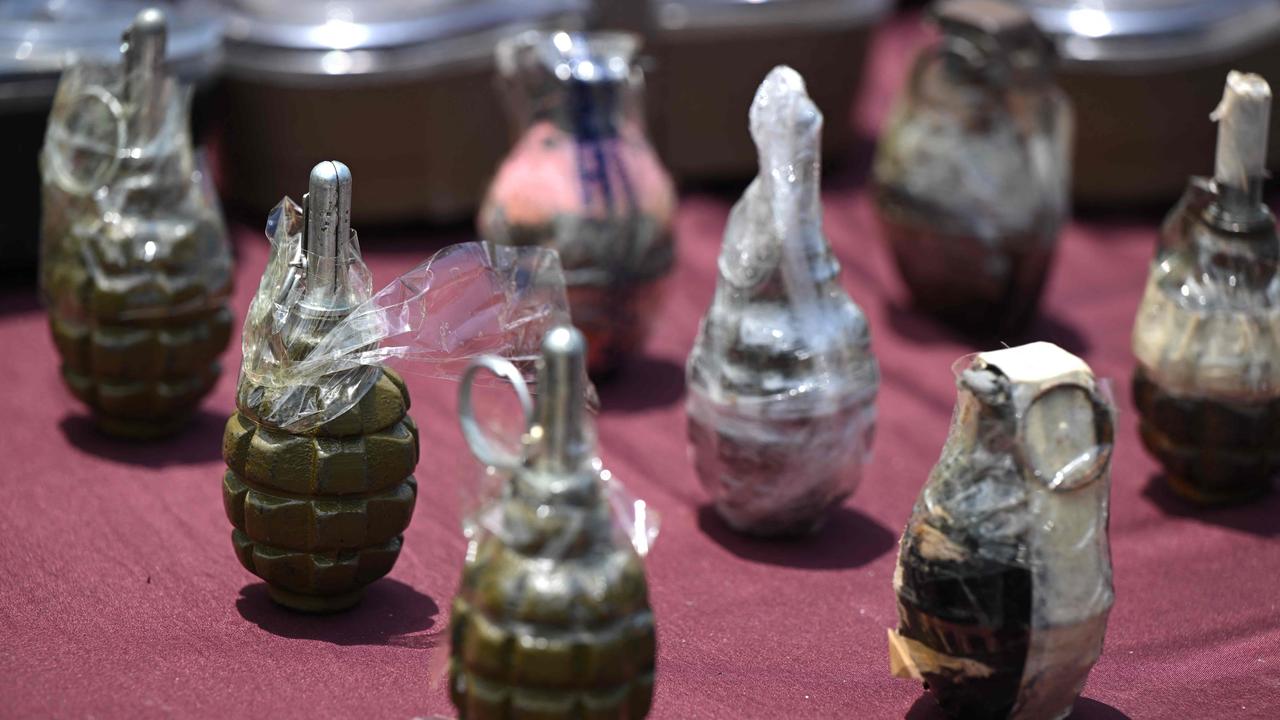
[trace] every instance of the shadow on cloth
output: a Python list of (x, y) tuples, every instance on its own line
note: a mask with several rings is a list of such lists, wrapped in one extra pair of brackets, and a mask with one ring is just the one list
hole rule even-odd
[(1269, 495), (1254, 501), (1231, 505), (1215, 506), (1200, 506), (1177, 495), (1169, 486), (1162, 473), (1154, 473), (1141, 493), (1166, 515), (1232, 529), (1262, 537), (1280, 536), (1280, 492), (1273, 490)]
[(736, 556), (751, 561), (766, 564), (818, 570), (856, 568), (872, 562), (894, 547), (897, 539), (895, 535), (874, 519), (852, 508), (842, 506), (831, 510), (825, 526), (815, 534), (797, 538), (756, 538), (738, 533), (728, 526), (711, 505), (704, 505), (698, 509), (698, 527), (705, 535)]
[(97, 457), (122, 463), (153, 468), (161, 468), (178, 465), (194, 465), (221, 460), (221, 440), (226, 421), (225, 417), (200, 408), (186, 425), (171, 436), (148, 440), (134, 440), (109, 436), (98, 429), (85, 410), (66, 415), (59, 423), (59, 427), (69, 443), (81, 450)]
[[(1073, 711), (1067, 720), (1130, 720), (1126, 714), (1104, 703), (1083, 697), (1077, 699)], [(947, 716), (937, 704), (933, 697), (926, 693), (917, 700), (906, 714), (903, 720), (947, 720)]]
[(1051, 342), (1074, 354), (1086, 355), (1090, 348), (1088, 341), (1077, 329), (1059, 318), (1040, 312), (1032, 320), (1028, 327), (1020, 332), (1007, 335), (975, 333), (962, 331), (923, 311), (891, 301), (887, 305), (889, 323), (897, 334), (912, 341), (927, 344), (946, 342), (960, 342), (981, 351), (995, 349), (1002, 346), (1013, 346), (1040, 340)]
[[(35, 287), (30, 278), (35, 275), (24, 270), (21, 275), (14, 273), (12, 277), (6, 272), (0, 270), (0, 280), (7, 291), (0, 296), (0, 316), (11, 314), (20, 314), (41, 311), (41, 303)], [(10, 292), (11, 287), (14, 291)]]
[(684, 367), (669, 360), (641, 355), (630, 360), (612, 376), (600, 380), (597, 385), (603, 411), (624, 413), (639, 412), (668, 406), (679, 401), (683, 397), (685, 389), (685, 372)]
[(242, 588), (235, 605), (241, 616), (269, 633), (285, 638), (319, 640), (342, 646), (365, 645), (387, 645), (420, 649), (435, 647), (440, 641), (440, 632), (430, 632), (438, 612), (437, 604), (429, 597), (394, 579), (383, 578), (369, 585), (362, 603), (349, 610), (331, 615), (316, 615), (292, 611), (278, 605), (269, 598), (266, 584), (261, 582), (251, 583)]

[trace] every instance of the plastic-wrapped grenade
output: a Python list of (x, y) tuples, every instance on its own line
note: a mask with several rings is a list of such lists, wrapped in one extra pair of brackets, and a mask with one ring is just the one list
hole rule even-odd
[(881, 225), (915, 305), (970, 333), (985, 335), (1018, 332), (1033, 317), (1068, 208), (1072, 116), (1069, 101), (1052, 80), (1054, 53), (1051, 41), (1037, 29), (1024, 9), (1001, 0), (940, 0), (931, 13), (942, 34), (938, 43), (921, 54), (880, 138), (874, 164), (874, 196)]
[(672, 227), (676, 199), (673, 182), (648, 140), (643, 121), (643, 72), (637, 62), (638, 38), (629, 34), (528, 31), (500, 42), (495, 53), (499, 75), (518, 138), (489, 188), (478, 218), (479, 231), (488, 242), (516, 245), (538, 245), (558, 250), (562, 262), (574, 321), (591, 342), (590, 372), (599, 376), (618, 369), (628, 356), (639, 351), (658, 312), (663, 282), (675, 263)]
[(1113, 408), (1083, 360), (1051, 344), (1042, 342), (970, 356), (958, 368), (958, 398), (947, 442), (917, 501), (902, 538), (894, 582), (899, 612), (899, 627), (889, 632), (891, 665), (895, 675), (923, 681), (949, 716), (967, 719), (1056, 720), (1068, 716), (1088, 674), (1100, 654), (1113, 593), (1107, 532), (1110, 458), (1113, 439)]
[[(528, 394), (514, 365), (492, 358), (485, 358), (464, 376), (460, 403), (464, 433), (480, 461), (509, 475), (499, 497), (480, 512), (479, 531), (472, 531), (461, 583), (451, 614), (450, 692), (460, 717), (469, 720), (520, 718), (625, 720), (643, 718), (649, 710), (654, 686), (656, 636), (642, 561), (635, 548), (616, 528), (606, 496), (609, 476), (597, 456), (594, 434), (584, 408), (586, 342), (577, 330), (563, 325), (548, 332), (542, 346), (536, 407), (529, 408)], [(471, 411), (470, 388), (475, 371), (484, 367), (512, 381), (531, 419), (521, 458), (499, 457), (477, 428)]]
[(1132, 341), (1138, 362), (1133, 381), (1133, 396), (1141, 418), (1140, 431), (1144, 445), (1163, 465), (1167, 482), (1180, 496), (1206, 504), (1244, 501), (1268, 493), (1280, 466), (1280, 245), (1273, 216), (1262, 199), (1272, 91), (1260, 76), (1233, 72), (1227, 78), (1223, 101), (1213, 116), (1220, 122), (1214, 179), (1192, 178), (1185, 195), (1164, 222), (1161, 241), (1136, 318)]
[(773, 69), (760, 87), (750, 111), (751, 132), (760, 152), (760, 173), (731, 212), (720, 256), (717, 288), (688, 361), (688, 436), (697, 473), (720, 515), (736, 530), (758, 535), (808, 534), (821, 526), (829, 510), (855, 490), (870, 450), (879, 377), (866, 318), (840, 284), (840, 266), (823, 235), (819, 185), (819, 150), (822, 116), (807, 95), (802, 77), (789, 67)]
[[(234, 527), (231, 538), (241, 565), (268, 583), (269, 596), (286, 607), (309, 612), (334, 612), (358, 604), (367, 585), (390, 571), (401, 550), (403, 532), (411, 520), (418, 487), (412, 473), (418, 461), (418, 429), (407, 413), (410, 398), (402, 380), (389, 369), (379, 368), (376, 380), (349, 411), (300, 434), (266, 422), (252, 400), (263, 396), (261, 389), (242, 392), (238, 411), (227, 421), (222, 450), (228, 467), (223, 482), (224, 507)], [(272, 334), (282, 363), (304, 361), (326, 332), (348, 315), (353, 307), (346, 269), (356, 252), (350, 226), (351, 175), (344, 164), (324, 161), (313, 169), (304, 203), (302, 247), (282, 286), (292, 294), (301, 286), (300, 300), (289, 307)], [(354, 392), (353, 388), (331, 387), (327, 391)], [(337, 375), (330, 384), (341, 385), (346, 378)]]
[(231, 281), (229, 247), (215, 196), (196, 162), (189, 131), (189, 92), (165, 71), (166, 18), (159, 9), (142, 10), (125, 33), (120, 66), (101, 66), (79, 61), (63, 73), (42, 150), (43, 208), (40, 279), (63, 377), (73, 394), (90, 407), (97, 425), (108, 434), (150, 439), (178, 431), (221, 374), (218, 358), (229, 340), (231, 319), (226, 303)]

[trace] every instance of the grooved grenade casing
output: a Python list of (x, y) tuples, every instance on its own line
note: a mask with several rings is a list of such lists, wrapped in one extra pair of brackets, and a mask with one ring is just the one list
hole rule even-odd
[[(581, 412), (565, 406), (582, 403), (580, 380), (561, 386), (561, 381), (583, 374), (585, 347), (577, 331), (559, 327), (546, 337), (538, 408), (524, 463), (514, 467), (498, 459), (512, 474), (501, 496), (480, 513), (479, 530), (471, 539), (460, 588), (452, 606), (451, 628), (450, 693), (461, 719), (484, 720), (525, 718), (635, 720), (649, 713), (655, 674), (656, 637), (642, 561), (634, 548), (615, 528), (605, 496), (601, 468)], [(463, 401), (464, 424), (470, 413), (468, 400)]]
[(1110, 449), (1113, 437), (1112, 410), (1083, 361), (1051, 344), (1035, 344), (980, 354), (958, 374), (959, 398), (947, 442), (916, 504), (902, 538), (894, 582), (901, 622), (890, 633), (890, 654), (894, 675), (923, 681), (949, 716), (966, 719), (1056, 720), (1067, 716), (1101, 650), (1108, 613), (1113, 600), (1107, 530)]
[[(417, 485), (412, 474), (418, 460), (418, 428), (407, 414), (410, 402), (407, 390), (399, 375), (378, 365), (343, 366), (325, 347), (339, 335), (344, 321), (370, 293), (368, 277), (350, 228), (351, 174), (340, 162), (322, 162), (314, 168), (302, 210), (286, 198), (267, 223), (274, 248), (245, 324), (245, 351), (237, 397), (238, 410), (227, 422), (222, 451), (228, 467), (223, 480), (223, 497), (237, 556), (245, 568), (267, 582), (272, 599), (292, 609), (319, 612), (343, 610), (359, 602), (366, 585), (388, 573), (397, 559), (416, 499)], [(363, 330), (356, 345), (377, 345)]]
[(416, 501), (417, 485), (412, 473), (418, 461), (419, 441), (416, 425), (407, 413), (410, 398), (400, 377), (385, 368), (374, 386), (353, 409), (305, 434), (295, 434), (258, 423), (239, 410), (227, 421), (222, 450), (228, 467), (223, 480), (223, 502), (228, 517), (234, 526), (232, 537), (238, 559), (245, 568), (267, 582), (272, 598), (288, 607), (310, 611), (342, 610), (358, 602), (365, 586), (389, 572), (396, 560)]
[(189, 93), (164, 71), (165, 23), (159, 10), (142, 11), (127, 32), (120, 66), (72, 65), (60, 83), (41, 156), (43, 203), (40, 279), (55, 345), (62, 360), (61, 374), (74, 395), (89, 406), (99, 427), (111, 434), (145, 439), (178, 431), (220, 375), (218, 358), (229, 340), (231, 319), (225, 302), (230, 288), (230, 251), (215, 197), (196, 165), (189, 135)]

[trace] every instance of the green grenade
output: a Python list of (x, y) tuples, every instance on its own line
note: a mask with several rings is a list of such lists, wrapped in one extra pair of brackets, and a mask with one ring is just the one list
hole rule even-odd
[[(655, 673), (656, 637), (641, 557), (614, 524), (606, 494), (609, 475), (600, 463), (584, 406), (586, 341), (578, 330), (562, 326), (547, 332), (542, 345), (537, 408), (530, 408), (528, 393), (515, 366), (489, 356), (475, 363), (464, 377), (459, 401), (463, 430), (474, 453), (483, 462), (509, 475), (500, 497), (481, 510), (471, 539), (459, 592), (451, 608), (450, 696), (463, 720), (590, 718), (617, 720), (643, 718), (650, 709)], [(520, 459), (500, 456), (478, 430), (471, 410), (470, 389), (475, 372), (483, 367), (512, 382), (531, 420)]]
[[(312, 612), (333, 612), (356, 605), (368, 584), (388, 573), (396, 561), (416, 501), (417, 483), (411, 474), (418, 460), (418, 430), (407, 413), (410, 398), (401, 377), (381, 367), (364, 372), (339, 371), (320, 376), (314, 386), (272, 388), (256, 383), (242, 371), (237, 411), (228, 421), (222, 446), (227, 469), (223, 484), (224, 507), (234, 527), (232, 538), (237, 556), (246, 569), (266, 581), (271, 598), (288, 608)], [(253, 325), (265, 317), (272, 326), (264, 335), (280, 367), (313, 360), (312, 351), (362, 299), (360, 289), (351, 287), (351, 265), (362, 264), (350, 227), (350, 172), (341, 162), (322, 162), (313, 169), (303, 211), (301, 246), (296, 254), (278, 246), (272, 252), (292, 255), (281, 283), (271, 282), (280, 267), (274, 254), (256, 300), (271, 305), (272, 312), (261, 314), (252, 309), (246, 324), (246, 370), (252, 361)], [(360, 395), (351, 408), (318, 424), (291, 422), (330, 397)]]
[(63, 377), (74, 395), (89, 406), (99, 427), (110, 434), (138, 438), (158, 437), (179, 430), (220, 376), (218, 357), (228, 344), (232, 319), (225, 303), (230, 289), (230, 251), (217, 203), (195, 161), (189, 131), (189, 94), (164, 69), (166, 22), (162, 11), (143, 10), (125, 32), (121, 66), (72, 65), (60, 81), (41, 156), (43, 208), (40, 279)]

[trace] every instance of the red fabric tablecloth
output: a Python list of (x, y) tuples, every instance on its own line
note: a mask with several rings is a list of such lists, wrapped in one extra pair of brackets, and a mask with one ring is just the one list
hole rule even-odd
[[(457, 584), (464, 546), (459, 530), (459, 488), (476, 476), (455, 421), (454, 385), (409, 377), (423, 443), (419, 502), (397, 567), (352, 612), (332, 617), (299, 616), (272, 606), (261, 583), (237, 565), (220, 499), (220, 435), (232, 407), (239, 338), (225, 357), (226, 372), (189, 431), (170, 442), (150, 445), (113, 442), (98, 435), (60, 382), (45, 319), (29, 287), (0, 292), (0, 491), (0, 716), (400, 717), (452, 714), (442, 679), (449, 603)], [(845, 268), (844, 283), (869, 315), (883, 376), (875, 454), (863, 485), (818, 537), (796, 542), (761, 542), (735, 536), (708, 510), (685, 454), (682, 365), (713, 291), (716, 255), (731, 196), (689, 196), (678, 214), (679, 262), (659, 327), (643, 356), (616, 382), (601, 387), (600, 437), (607, 466), (662, 514), (662, 535), (647, 565), (661, 658), (653, 718), (940, 718), (917, 684), (888, 677), (885, 632), (897, 619), (891, 581), (898, 533), (944, 439), (955, 394), (950, 365), (959, 355), (978, 349), (911, 311), (874, 224), (864, 187), (866, 151), (860, 163), (826, 183), (826, 230)], [(1117, 597), (1104, 650), (1077, 706), (1077, 719), (1278, 718), (1280, 710), (1280, 496), (1235, 509), (1197, 511), (1169, 495), (1139, 443), (1126, 385), (1132, 368), (1129, 334), (1158, 219), (1076, 222), (1066, 232), (1033, 338), (1049, 339), (1085, 357), (1099, 375), (1114, 379), (1121, 413), (1113, 469), (1111, 535)], [(858, 122), (873, 128), (882, 116), (919, 35), (903, 27), (880, 35)], [(454, 237), (364, 243), (376, 278), (384, 283)], [(266, 241), (255, 228), (236, 230), (239, 266), (233, 312), (242, 318), (265, 260)], [(745, 114), (725, 119), (726, 132), (745, 132)]]

